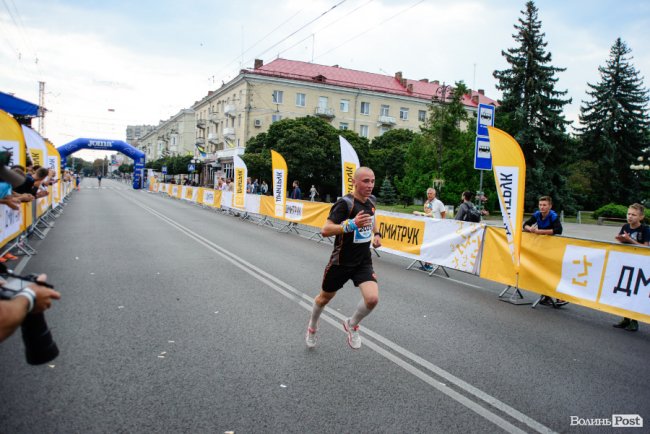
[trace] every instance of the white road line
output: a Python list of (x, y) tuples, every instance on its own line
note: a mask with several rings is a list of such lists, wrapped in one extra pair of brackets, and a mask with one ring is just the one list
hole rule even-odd
[[(121, 195), (126, 199), (170, 225), (231, 263), (245, 272), (298, 304), (307, 310), (311, 312), (313, 299), (285, 282), (261, 269), (152, 208), (142, 204), (129, 197)], [(401, 356), (442, 378), (459, 389), (485, 403), (497, 409), (523, 424), (540, 433), (553, 433), (554, 431), (501, 401), (464, 381), (432, 363), (427, 361), (377, 333), (365, 327), (362, 333), (371, 337)], [(521, 433), (525, 432), (498, 415), (447, 386), (406, 361), (398, 357), (366, 338), (364, 345), (391, 361), (451, 398), (508, 432), (513, 433)], [(324, 309), (330, 315), (338, 318), (338, 321), (324, 314), (321, 318), (339, 329), (343, 330), (340, 320), (346, 319), (344, 315), (329, 308)]]

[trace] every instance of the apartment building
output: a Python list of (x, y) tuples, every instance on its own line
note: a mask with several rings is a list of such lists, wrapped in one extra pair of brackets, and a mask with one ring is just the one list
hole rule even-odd
[[(256, 60), (253, 69), (241, 70), (238, 76), (191, 106), (196, 115), (196, 141), (205, 147), (207, 155), (206, 162), (212, 162), (211, 167), (220, 168), (227, 177), (232, 175), (232, 156), (243, 154), (248, 139), (267, 130), (271, 124), (285, 118), (316, 116), (323, 118), (340, 130), (351, 129), (370, 140), (393, 128), (404, 128), (417, 131), (428, 115), (428, 106), (433, 99), (442, 102), (450, 98), (451, 88), (438, 81), (425, 79), (415, 80), (403, 78), (401, 71), (391, 76), (310, 63), (277, 58), (265, 66), (260, 60)], [(482, 89), (465, 96), (463, 102), (469, 111), (475, 114), (479, 103), (497, 104), (485, 95)], [(214, 169), (208, 168), (204, 175), (209, 177)]]
[(194, 110), (188, 109), (183, 109), (166, 121), (160, 121), (159, 125), (139, 138), (137, 148), (144, 152), (146, 157), (146, 161), (152, 161), (166, 156), (194, 154), (196, 139), (196, 123)]

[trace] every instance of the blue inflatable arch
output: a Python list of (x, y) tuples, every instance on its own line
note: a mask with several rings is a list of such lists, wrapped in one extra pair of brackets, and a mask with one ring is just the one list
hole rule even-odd
[(67, 157), (77, 151), (82, 149), (101, 150), (108, 150), (117, 151), (122, 153), (134, 160), (133, 188), (137, 189), (141, 188), (142, 181), (144, 178), (145, 154), (141, 151), (126, 142), (119, 140), (98, 139), (88, 138), (79, 138), (57, 148), (60, 154), (62, 167), (65, 167)]

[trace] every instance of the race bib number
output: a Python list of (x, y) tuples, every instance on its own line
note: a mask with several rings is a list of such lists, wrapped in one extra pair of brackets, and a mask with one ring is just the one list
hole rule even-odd
[(354, 232), (354, 236), (353, 241), (355, 243), (366, 243), (371, 242), (372, 238), (372, 229), (374, 226), (374, 221), (375, 217), (373, 214), (371, 224), (367, 226), (361, 228), (357, 228)]

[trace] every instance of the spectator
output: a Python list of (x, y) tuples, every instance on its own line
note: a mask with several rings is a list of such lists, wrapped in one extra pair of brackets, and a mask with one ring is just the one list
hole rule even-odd
[(260, 187), (261, 191), (261, 194), (266, 195), (268, 192), (268, 184), (264, 181), (262, 181), (262, 183)]
[[(464, 191), (461, 196), (462, 203), (461, 203), (455, 216), (455, 220), (465, 221), (480, 221), (480, 215), (472, 202), (473, 194), (469, 191)], [(473, 216), (478, 216), (478, 220), (477, 219)]]
[[(33, 283), (8, 300), (4, 299), (0, 300), (0, 342), (11, 336), (24, 320), (28, 313), (41, 313), (50, 308), (53, 300), (60, 300), (60, 293), (44, 286)], [(43, 274), (38, 277), (38, 281), (42, 282), (46, 282), (46, 275)], [(6, 283), (0, 279), (0, 285)]]
[(318, 194), (318, 192), (314, 185), (312, 185), (310, 191), (310, 201), (314, 202), (315, 200), (315, 198)]
[(417, 215), (425, 216), (440, 219), (444, 219), (446, 216), (446, 209), (444, 205), (440, 200), (436, 198), (437, 193), (434, 188), (427, 188), (427, 199), (423, 206), (423, 212), (414, 211), (413, 213)]
[[(627, 213), (627, 223), (623, 225), (618, 235), (615, 237), (617, 241), (623, 243), (644, 246), (650, 246), (650, 229), (647, 225), (643, 224), (644, 214), (645, 209), (643, 205), (635, 203), (629, 206)], [(638, 321), (625, 317), (618, 323), (612, 326), (634, 332), (638, 331)]]
[[(556, 212), (552, 210), (552, 200), (550, 196), (541, 196), (538, 202), (538, 210), (534, 212), (532, 216), (524, 223), (523, 231), (533, 233), (539, 235), (561, 235), (563, 231), (562, 225), (559, 217)], [(558, 298), (554, 303), (552, 298), (542, 294), (538, 303), (545, 305), (551, 305), (554, 307), (560, 307), (569, 303)]]
[(300, 189), (299, 186), (299, 182), (300, 181), (297, 180), (293, 181), (293, 188), (292, 192), (290, 196), (291, 199), (298, 199), (298, 200), (302, 198), (302, 194)]

